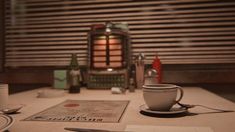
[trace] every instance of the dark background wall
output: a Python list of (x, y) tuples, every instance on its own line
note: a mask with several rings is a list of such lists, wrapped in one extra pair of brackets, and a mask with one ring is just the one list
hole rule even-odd
[(0, 1), (0, 73), (3, 69), (3, 52), (4, 54), (3, 49), (4, 41), (3, 37), (4, 38), (3, 32), (4, 34), (4, 22), (3, 24), (4, 18), (3, 20), (4, 16), (3, 18), (4, 11), (3, 8), (4, 10), (3, 4), (4, 6), (3, 1)]

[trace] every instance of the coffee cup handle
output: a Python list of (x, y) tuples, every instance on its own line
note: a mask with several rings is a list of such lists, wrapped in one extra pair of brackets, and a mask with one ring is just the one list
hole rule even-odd
[(180, 87), (178, 87), (179, 91), (180, 91), (180, 95), (178, 99), (177, 99), (175, 103), (178, 103), (182, 98), (184, 94), (184, 92), (182, 88)]

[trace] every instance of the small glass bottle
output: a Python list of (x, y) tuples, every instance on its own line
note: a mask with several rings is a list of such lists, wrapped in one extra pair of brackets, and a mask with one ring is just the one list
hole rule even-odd
[(135, 79), (131, 78), (129, 80), (129, 92), (135, 92), (135, 89), (134, 80)]
[(81, 75), (80, 74), (80, 70), (79, 65), (77, 59), (77, 54), (72, 54), (71, 56), (71, 60), (69, 68), (69, 93), (80, 93), (80, 86), (81, 88), (80, 79)]
[(131, 71), (131, 76), (129, 80), (129, 92), (135, 92), (136, 84), (135, 77), (136, 79), (135, 75), (136, 75), (134, 67), (133, 67)]

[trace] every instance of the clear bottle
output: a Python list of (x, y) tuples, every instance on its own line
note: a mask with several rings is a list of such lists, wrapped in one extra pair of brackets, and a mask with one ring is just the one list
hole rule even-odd
[(135, 92), (135, 89), (134, 80), (135, 79), (131, 78), (129, 80), (129, 92)]
[(131, 71), (131, 75), (129, 81), (129, 92), (135, 92), (136, 84), (135, 78), (137, 77), (135, 77), (136, 75), (135, 71), (134, 66)]
[(79, 64), (77, 60), (77, 54), (74, 54), (74, 52), (71, 56), (71, 61), (69, 67), (69, 93), (80, 93), (80, 86), (81, 88), (80, 79), (81, 77)]

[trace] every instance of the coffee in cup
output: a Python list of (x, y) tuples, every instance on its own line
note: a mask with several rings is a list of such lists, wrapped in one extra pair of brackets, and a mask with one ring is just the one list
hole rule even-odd
[[(170, 84), (153, 84), (149, 85), (143, 85), (143, 96), (146, 104), (150, 110), (157, 111), (169, 111), (172, 107), (175, 104), (181, 100), (183, 96), (183, 92), (184, 93), (181, 87), (176, 85)], [(180, 94), (177, 100), (177, 98), (178, 90), (180, 93)]]

